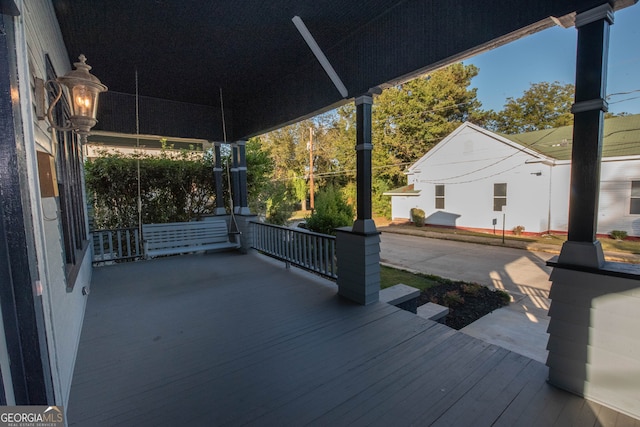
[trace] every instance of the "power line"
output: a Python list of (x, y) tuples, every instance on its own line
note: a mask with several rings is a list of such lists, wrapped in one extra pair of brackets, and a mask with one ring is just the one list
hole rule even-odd
[[(318, 173), (314, 173), (314, 177), (321, 177), (334, 176), (345, 175), (357, 172), (357, 169), (351, 169), (349, 170), (342, 170), (326, 172)], [(373, 166), (371, 170), (375, 170), (382, 169), (397, 166), (399, 167), (411, 164), (416, 162), (399, 162), (401, 163), (396, 163), (377, 166)], [(271, 179), (272, 182), (283, 181), (289, 181), (295, 179), (302, 179), (306, 178), (306, 175), (296, 175), (288, 177), (278, 178)]]
[(619, 92), (607, 95), (607, 99), (613, 96), (617, 96), (626, 95), (634, 93), (640, 92), (640, 89), (635, 89), (637, 90), (633, 90), (625, 92)]
[(633, 97), (617, 101), (613, 102), (610, 102), (609, 105), (617, 104), (620, 103), (633, 100), (638, 99), (640, 98), (640, 96), (635, 96), (637, 97)]

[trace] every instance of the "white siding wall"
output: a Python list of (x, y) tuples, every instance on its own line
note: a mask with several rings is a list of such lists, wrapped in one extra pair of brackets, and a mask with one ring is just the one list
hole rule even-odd
[(562, 231), (566, 232), (568, 228), (569, 194), (570, 188), (570, 163), (566, 160), (555, 165), (552, 169), (552, 185), (550, 199), (552, 216), (551, 217), (551, 231)]
[(58, 201), (54, 198), (41, 199), (37, 171), (36, 150), (47, 152), (55, 156), (56, 145), (52, 140), (45, 121), (37, 121), (33, 108), (33, 93), (30, 85), (34, 75), (46, 81), (45, 54), (49, 54), (57, 74), (62, 76), (70, 69), (66, 49), (63, 43), (52, 6), (49, 1), (19, 1), (16, 2), (21, 11), (17, 27), (18, 59), (21, 85), (20, 90), (28, 170), (36, 250), (39, 262), (38, 271), (43, 288), (43, 302), (56, 404), (67, 406), (72, 377), (87, 297), (82, 296), (82, 288), (89, 285), (91, 277), (91, 251), (87, 252), (72, 292), (66, 292), (66, 286), (61, 229), (59, 218)]
[[(549, 197), (550, 167), (541, 163), (526, 163), (537, 160), (532, 156), (470, 127), (461, 127), (451, 135), (450, 139), (444, 141), (433, 149), (420, 161), (415, 164), (416, 180), (415, 189), (420, 190), (419, 207), (425, 210), (428, 223), (442, 225), (454, 225), (460, 227), (492, 229), (493, 219), (497, 219), (498, 229), (502, 227), (503, 213), (493, 211), (494, 183), (507, 183), (507, 205), (505, 209), (506, 230), (510, 230), (517, 225), (523, 225), (526, 231), (535, 232), (543, 232), (548, 230), (549, 214)], [(435, 184), (443, 184), (445, 188), (445, 209), (435, 209)]]
[[(636, 328), (640, 320), (640, 292), (637, 277), (618, 277), (603, 274), (602, 270), (597, 273), (576, 271), (555, 267), (551, 275), (551, 299), (548, 350), (549, 382), (636, 418), (640, 417), (640, 382), (637, 377), (640, 370), (640, 339)], [(612, 265), (607, 269), (619, 273), (624, 269)]]
[(411, 209), (415, 207), (419, 207), (420, 202), (420, 198), (416, 196), (392, 196), (392, 219), (410, 219), (410, 213)]
[(631, 181), (640, 181), (640, 159), (621, 161), (606, 159), (602, 162), (601, 173), (601, 187), (599, 203), (598, 228), (598, 234), (608, 234), (613, 230), (624, 230), (631, 236), (640, 236), (640, 215), (630, 215)]
[[(607, 235), (613, 230), (624, 230), (631, 236), (640, 236), (640, 215), (633, 215), (629, 214), (631, 190), (631, 181), (640, 179), (640, 159), (603, 159), (601, 167), (601, 179), (597, 234)], [(570, 182), (570, 164), (567, 160), (553, 167), (553, 181), (551, 197), (552, 215), (552, 230), (559, 231), (568, 231), (568, 217)]]

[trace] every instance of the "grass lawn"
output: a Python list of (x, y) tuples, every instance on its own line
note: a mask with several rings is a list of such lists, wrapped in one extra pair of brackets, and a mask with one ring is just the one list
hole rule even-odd
[(419, 273), (415, 274), (410, 272), (385, 266), (381, 266), (381, 289), (383, 289), (400, 283), (420, 289), (422, 291), (428, 288), (439, 285), (444, 282), (449, 282), (449, 279), (444, 279), (438, 276)]
[(386, 288), (400, 283), (420, 289), (421, 293), (418, 300), (418, 306), (431, 302), (446, 306), (450, 310), (444, 321), (446, 325), (456, 329), (460, 329), (498, 308), (509, 304), (510, 298), (507, 292), (499, 290), (493, 291), (484, 286), (477, 284), (445, 279), (438, 276), (419, 273), (414, 274), (406, 271), (384, 266), (381, 266), (381, 288)]

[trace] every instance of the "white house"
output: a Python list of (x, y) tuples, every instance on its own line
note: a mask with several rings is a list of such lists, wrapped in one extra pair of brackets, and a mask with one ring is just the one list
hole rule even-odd
[[(391, 197), (393, 219), (409, 219), (411, 208), (424, 209), (427, 224), (488, 231), (501, 230), (503, 225), (508, 231), (522, 225), (527, 233), (567, 232), (570, 182), (570, 160), (572, 141), (572, 127), (568, 126), (516, 135), (497, 134), (467, 122), (455, 130), (408, 169), (408, 185), (388, 192)], [(605, 235), (614, 230), (624, 230), (631, 236), (640, 236), (640, 115), (606, 119), (605, 125), (599, 206), (598, 233)]]

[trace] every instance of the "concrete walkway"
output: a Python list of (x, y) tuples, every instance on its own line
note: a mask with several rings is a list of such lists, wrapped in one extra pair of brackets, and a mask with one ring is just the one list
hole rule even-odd
[[(506, 290), (512, 297), (511, 305), (494, 311), (462, 329), (462, 332), (544, 363), (547, 357), (549, 297), (551, 268), (546, 266), (546, 262), (559, 253), (560, 246), (508, 240), (503, 245), (500, 239), (431, 232), (420, 230), (409, 230), (391, 227), (382, 227), (381, 259), (384, 263), (411, 271), (437, 275), (448, 279), (476, 282), (491, 288)], [(640, 263), (640, 255), (608, 252), (604, 254), (608, 261)]]
[(467, 334), (526, 356), (544, 363), (547, 356), (546, 344), (548, 339), (547, 329), (549, 322), (548, 311), (550, 302), (548, 296), (551, 284), (548, 280), (551, 269), (546, 266), (546, 261), (555, 255), (544, 252), (537, 252), (463, 242), (394, 234), (383, 231), (381, 246), (381, 260), (385, 263), (411, 271), (432, 274), (451, 279), (480, 283), (491, 288), (506, 290), (512, 297), (512, 303), (507, 307), (495, 311), (461, 330)]

